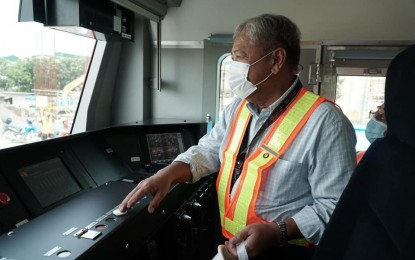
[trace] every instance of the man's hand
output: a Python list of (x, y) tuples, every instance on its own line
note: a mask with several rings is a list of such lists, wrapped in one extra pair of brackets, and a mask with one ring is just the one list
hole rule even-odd
[(119, 207), (119, 211), (124, 212), (131, 207), (143, 197), (147, 195), (147, 194), (151, 194), (153, 197), (148, 206), (148, 212), (153, 213), (167, 193), (171, 185), (169, 178), (165, 175), (159, 172), (152, 176), (138, 183), (138, 184), (125, 198), (122, 202)]
[(153, 213), (159, 205), (161, 201), (166, 195), (170, 188), (173, 183), (189, 181), (191, 180), (191, 176), (190, 169), (189, 165), (181, 162), (174, 162), (166, 167), (160, 170), (154, 175), (146, 179), (141, 181), (125, 198), (122, 202), (119, 207), (119, 212), (124, 212), (131, 207), (143, 197), (148, 194), (152, 194), (153, 198), (150, 202), (148, 208), (148, 213)]
[(246, 250), (249, 257), (255, 257), (264, 251), (272, 246), (277, 246), (279, 239), (279, 231), (278, 227), (276, 223), (255, 223), (247, 226), (239, 233), (225, 243), (228, 249), (234, 257), (237, 257), (237, 253), (236, 249), (237, 245), (241, 243), (245, 240), (246, 242)]

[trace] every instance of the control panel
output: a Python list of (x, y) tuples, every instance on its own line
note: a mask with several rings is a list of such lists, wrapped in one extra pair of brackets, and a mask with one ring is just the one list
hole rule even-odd
[[(140, 254), (148, 254), (142, 250), (140, 253), (140, 248), (147, 248), (146, 243), (153, 235), (165, 226), (196, 188), (209, 180), (205, 180), (200, 183), (176, 185), (172, 188), (155, 213), (149, 215), (147, 208), (151, 195), (143, 198), (124, 214), (117, 214), (118, 205), (126, 195), (134, 188), (136, 184), (120, 181), (110, 182), (82, 195), (77, 198), (38, 217), (28, 223), (0, 236), (0, 247), (1, 257), (8, 259), (45, 259), (44, 257), (51, 259), (106, 259), (110, 258), (119, 259), (128, 259), (133, 258)], [(172, 239), (170, 234), (166, 238)], [(189, 232), (188, 228), (183, 232)]]
[[(155, 214), (149, 214), (146, 208), (151, 197), (145, 197), (124, 215), (117, 211), (118, 205), (127, 194), (135, 187), (138, 182), (150, 176), (173, 161), (176, 156), (197, 142), (207, 129), (205, 123), (183, 123), (181, 124), (162, 124), (122, 126), (29, 144), (0, 151), (0, 259), (39, 259), (50, 258), (83, 259), (112, 257), (126, 259), (152, 255), (152, 251), (157, 251), (161, 255), (168, 251), (180, 258), (199, 254), (198, 240), (201, 234), (209, 235), (207, 208), (212, 208), (213, 178), (207, 178), (193, 184), (182, 184), (173, 186)], [(174, 240), (169, 233), (172, 229), (175, 235)]]

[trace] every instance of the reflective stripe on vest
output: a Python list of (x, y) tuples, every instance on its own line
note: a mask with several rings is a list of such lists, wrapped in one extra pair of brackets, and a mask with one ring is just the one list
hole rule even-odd
[(223, 233), (225, 237), (230, 238), (243, 229), (246, 225), (257, 222), (267, 222), (256, 216), (255, 211), (255, 206), (263, 171), (274, 164), (290, 145), (305, 124), (312, 113), (325, 99), (317, 95), (302, 88), (293, 101), (274, 123), (259, 147), (259, 148), (246, 158), (234, 196), (230, 200), (230, 185), (237, 156), (244, 134), (247, 130), (247, 127), (251, 114), (247, 108), (246, 101), (242, 102), (236, 114), (227, 144), (222, 155), (222, 165), (218, 177), (216, 185), (217, 186), (218, 200)]

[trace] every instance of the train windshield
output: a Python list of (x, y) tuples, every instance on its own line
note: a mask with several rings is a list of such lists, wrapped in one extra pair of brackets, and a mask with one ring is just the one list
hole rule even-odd
[(0, 2), (0, 32), (2, 36), (0, 43), (0, 149), (12, 146), (69, 135), (73, 124), (91, 59), (94, 53), (96, 39), (81, 28), (67, 28), (63, 30), (45, 27), (41, 24), (32, 22), (18, 22), (19, 0), (9, 0)]

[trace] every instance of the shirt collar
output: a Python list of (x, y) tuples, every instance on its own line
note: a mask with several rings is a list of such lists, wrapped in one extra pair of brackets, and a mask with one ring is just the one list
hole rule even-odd
[[(267, 108), (263, 108), (260, 113), (264, 112), (267, 113), (271, 113), (286, 97), (294, 88), (299, 80), (299, 79), (298, 75), (292, 84), (286, 92), (284, 92), (284, 94), (268, 107)], [(258, 115), (258, 107), (256, 104), (249, 102), (248, 102), (247, 106), (249, 110), (252, 114), (254, 114)]]

